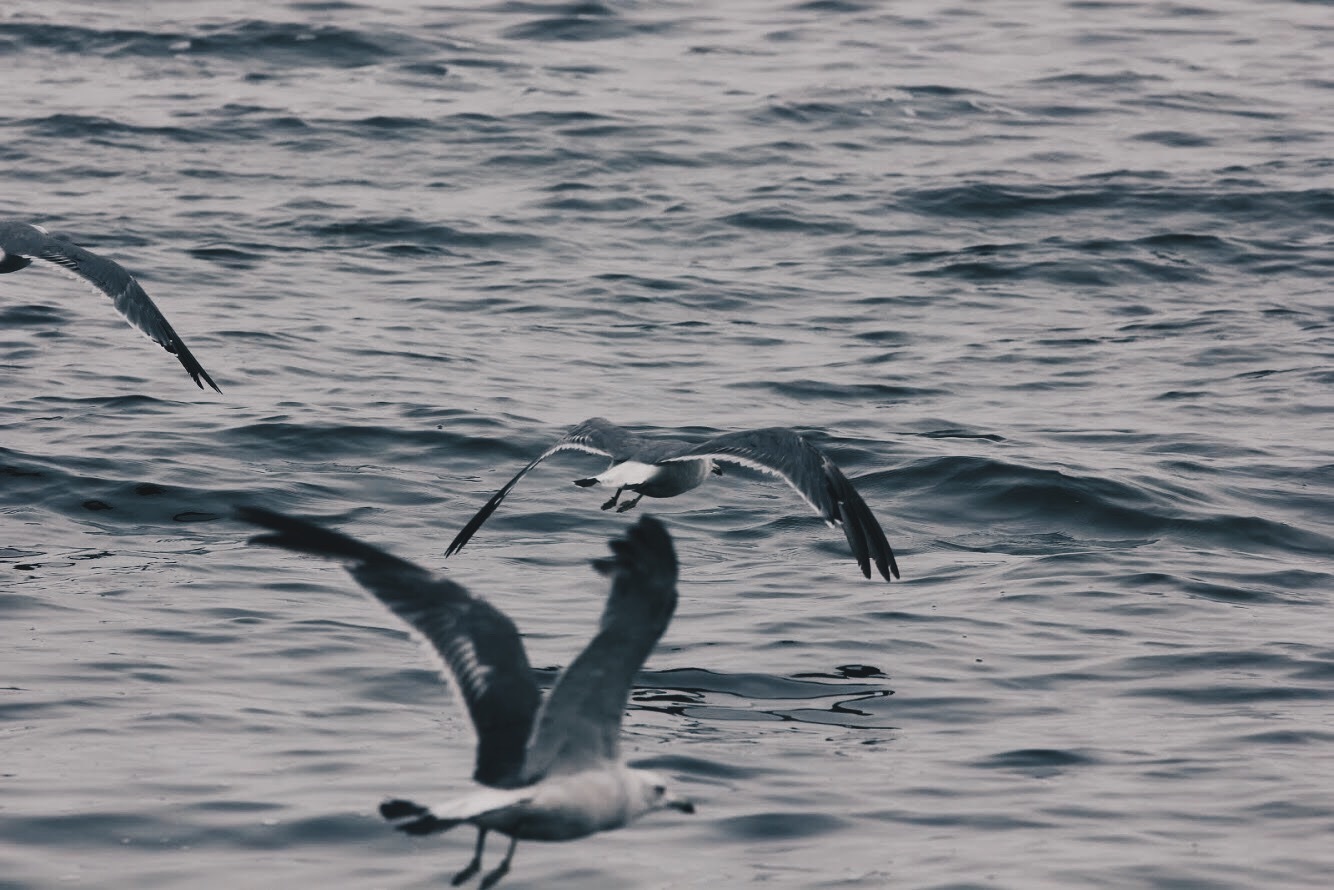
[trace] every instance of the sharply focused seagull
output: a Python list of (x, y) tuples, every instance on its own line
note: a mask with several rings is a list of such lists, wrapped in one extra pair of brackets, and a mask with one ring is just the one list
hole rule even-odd
[(502, 863), (482, 879), (481, 888), (490, 888), (508, 872), (518, 840), (570, 840), (623, 826), (647, 812), (670, 807), (691, 814), (694, 804), (669, 792), (663, 776), (625, 765), (619, 754), (620, 725), (633, 678), (668, 625), (677, 601), (677, 563), (671, 539), (661, 522), (646, 515), (621, 538), (609, 542), (614, 556), (594, 561), (594, 567), (612, 581), (597, 635), (558, 678), (544, 705), (515, 625), (506, 615), (457, 584), (363, 542), (272, 511), (243, 506), (237, 518), (272, 530), (249, 541), (342, 560), (356, 580), (420, 634), (440, 658), (442, 675), (461, 694), (477, 734), (475, 781), (486, 787), (434, 809), (398, 798), (381, 803), (380, 813), (407, 834), (423, 835), (470, 822), (478, 828), (474, 858), (452, 881), (456, 887), (480, 871), (485, 838), (493, 829), (512, 838)]
[(136, 328), (178, 358), (197, 385), (203, 390), (204, 382), (220, 393), (219, 389), (136, 280), (122, 267), (38, 226), (11, 220), (0, 220), (0, 274), (17, 271), (26, 267), (34, 260), (45, 261), (89, 283), (112, 300), (117, 310)]
[[(699, 486), (712, 474), (722, 475), (721, 463), (736, 464), (780, 477), (795, 489), (830, 527), (842, 527), (851, 549), (865, 577), (871, 578), (870, 562), (887, 582), (900, 576), (893, 552), (870, 508), (831, 459), (802, 436), (786, 428), (769, 428), (725, 434), (696, 445), (673, 440), (647, 441), (602, 418), (592, 418), (572, 427), (561, 440), (527, 464), (478, 511), (453, 540), (446, 552), (447, 557), (461, 550), (519, 481), (545, 459), (563, 451), (582, 451), (611, 458), (612, 465), (600, 475), (574, 481), (583, 488), (595, 485), (615, 486), (615, 493), (601, 507), (622, 512), (635, 506), (643, 496), (662, 498), (672, 497)], [(626, 488), (638, 494), (633, 499), (617, 503)]]

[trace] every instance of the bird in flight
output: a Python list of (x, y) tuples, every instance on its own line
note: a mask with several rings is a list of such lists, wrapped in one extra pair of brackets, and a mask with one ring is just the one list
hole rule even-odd
[(52, 234), (42, 227), (14, 220), (0, 220), (0, 274), (14, 272), (27, 267), (34, 260), (44, 261), (88, 283), (112, 300), (115, 307), (132, 325), (177, 358), (202, 390), (205, 383), (217, 392), (221, 391), (133, 276), (117, 263), (78, 246), (61, 236)]
[[(845, 475), (825, 453), (793, 430), (775, 427), (725, 434), (695, 445), (675, 440), (646, 440), (602, 418), (590, 418), (570, 429), (560, 440), (522, 468), (463, 527), (446, 550), (447, 558), (462, 549), (520, 480), (545, 459), (563, 451), (580, 451), (608, 457), (612, 465), (600, 475), (574, 480), (579, 487), (614, 486), (614, 493), (601, 507), (622, 512), (635, 506), (642, 497), (671, 498), (701, 485), (711, 474), (722, 475), (721, 464), (735, 464), (776, 476), (787, 482), (831, 527), (841, 527), (864, 576), (870, 579), (872, 561), (885, 582), (900, 576), (894, 554), (875, 516)], [(626, 490), (636, 493), (634, 499), (619, 500)]]
[(592, 563), (612, 583), (596, 635), (560, 675), (544, 704), (517, 629), (504, 613), (447, 579), (368, 544), (299, 519), (259, 508), (239, 507), (237, 518), (270, 530), (249, 541), (343, 561), (359, 583), (410, 626), (439, 658), (442, 676), (456, 689), (467, 709), (477, 736), (474, 780), (484, 787), (443, 805), (430, 808), (402, 798), (383, 801), (379, 812), (398, 829), (414, 836), (445, 831), (466, 821), (478, 830), (473, 860), (452, 879), (455, 887), (480, 872), (486, 836), (493, 830), (511, 838), (504, 860), (482, 878), (482, 889), (493, 887), (508, 871), (519, 840), (569, 840), (617, 828), (651, 811), (667, 808), (693, 813), (693, 803), (672, 793), (662, 775), (626, 765), (619, 754), (620, 725), (633, 680), (670, 621), (677, 601), (677, 563), (671, 538), (662, 523), (648, 515), (610, 544), (612, 555)]

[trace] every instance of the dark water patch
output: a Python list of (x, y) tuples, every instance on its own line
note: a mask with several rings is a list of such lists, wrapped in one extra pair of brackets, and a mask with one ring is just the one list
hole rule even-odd
[(767, 208), (765, 209), (747, 210), (727, 215), (720, 220), (725, 224), (740, 228), (788, 234), (823, 235), (845, 234), (854, 228), (851, 224), (833, 219), (813, 219), (807, 214), (784, 208)]
[(56, 327), (69, 323), (71, 319), (70, 315), (53, 306), (37, 304), (0, 307), (0, 328), (7, 329), (29, 327), (43, 328)]
[(241, 138), (236, 132), (220, 128), (205, 128), (134, 125), (102, 116), (64, 113), (58, 113), (46, 117), (29, 119), (18, 122), (34, 136), (43, 139), (77, 139), (143, 150), (151, 147), (158, 141), (192, 144), (235, 141)]
[(364, 30), (353, 31), (330, 25), (312, 25), (301, 22), (279, 22), (248, 20), (220, 25), (203, 25), (197, 33), (188, 36), (186, 45), (177, 44), (178, 50), (193, 55), (213, 56), (245, 62), (248, 66), (260, 63), (289, 68), (293, 66), (352, 68), (380, 63), (396, 55), (406, 54), (415, 49), (430, 52), (430, 45), (401, 32), (374, 37)]
[(1225, 115), (1258, 120), (1282, 120), (1288, 116), (1288, 112), (1275, 105), (1254, 102), (1236, 95), (1214, 91), (1199, 90), (1195, 91), (1176, 91), (1168, 93), (1148, 93), (1138, 99), (1138, 104), (1145, 108), (1162, 108), (1177, 112), (1186, 111)]
[(431, 78), (438, 78), (447, 76), (450, 72), (450, 65), (463, 67), (467, 64), (452, 60), (449, 65), (434, 61), (419, 61), (398, 65), (397, 70), (405, 74)]
[(549, 210), (582, 213), (621, 213), (644, 209), (650, 206), (648, 202), (630, 196), (619, 196), (599, 199), (592, 199), (569, 197), (556, 198), (541, 202), (537, 205)]
[[(202, 849), (211, 848), (261, 850), (289, 850), (312, 846), (332, 846), (352, 842), (363, 843), (385, 831), (383, 821), (360, 814), (350, 812), (297, 818), (272, 818), (256, 821), (230, 822), (215, 825), (189, 824), (189, 834), (173, 841)], [(344, 769), (354, 765), (338, 765)]]
[(280, 422), (260, 422), (226, 430), (221, 433), (222, 439), (236, 447), (248, 449), (247, 453), (267, 453), (271, 456), (282, 455), (296, 455), (308, 459), (327, 459), (339, 457), (360, 457), (382, 461), (392, 454), (416, 451), (418, 456), (424, 453), (455, 453), (459, 450), (486, 453), (487, 445), (479, 445), (479, 441), (438, 429), (399, 429), (370, 425), (337, 425), (329, 426)]
[(1258, 674), (1274, 675), (1297, 663), (1289, 656), (1281, 653), (1253, 650), (1240, 651), (1226, 650), (1210, 650), (1206, 651), (1184, 651), (1170, 654), (1137, 656), (1117, 662), (1117, 669), (1125, 671), (1128, 676), (1176, 676), (1189, 671), (1217, 672), (1242, 671)]
[(684, 774), (694, 777), (733, 781), (758, 779), (775, 771), (771, 768), (760, 766), (743, 766), (736, 763), (678, 754), (669, 754), (633, 759), (629, 764), (637, 768)]
[(836, 666), (831, 673), (800, 673), (792, 676), (797, 679), (809, 678), (816, 679), (820, 678), (837, 679), (863, 679), (867, 678), (888, 679), (882, 670), (873, 666), (860, 664)]
[[(1107, 88), (1108, 92), (1119, 95), (1147, 84), (1167, 82), (1163, 75), (1143, 74), (1127, 69), (1118, 71), (1102, 73), (1086, 72), (1073, 72), (1037, 78), (1030, 82), (1036, 85), (1046, 85), (1062, 87), (1090, 87)], [(1081, 8), (1111, 6), (1132, 7), (1133, 3), (1118, 4), (1068, 3), (1070, 8)]]
[(507, 250), (537, 247), (545, 243), (547, 239), (533, 234), (517, 232), (481, 232), (460, 230), (447, 225), (427, 223), (404, 217), (388, 218), (364, 218), (353, 221), (313, 222), (301, 227), (313, 237), (347, 248), (368, 249), (400, 248), (405, 244), (426, 252), (442, 252), (448, 247)]
[(1168, 218), (1188, 213), (1212, 219), (1231, 218), (1256, 222), (1280, 218), (1290, 223), (1301, 221), (1318, 223), (1334, 216), (1334, 189), (1314, 187), (1306, 189), (1284, 190), (1186, 186), (1146, 188), (1127, 183), (1107, 183), (1098, 189), (1079, 184), (1057, 185), (1028, 185), (975, 182), (962, 185), (903, 190), (897, 196), (900, 208), (928, 215), (974, 219), (1007, 219), (1032, 215), (1063, 215), (1085, 210), (1109, 210)]
[(1165, 537), (1243, 552), (1272, 551), (1312, 554), (1334, 552), (1334, 539), (1267, 518), (1212, 514), (1202, 517), (1183, 515), (1186, 506), (1180, 493), (1162, 494), (1146, 486), (1136, 486), (1113, 479), (1029, 467), (978, 457), (945, 457), (926, 460), (892, 471), (898, 486), (919, 486), (929, 491), (932, 510), (966, 510), (968, 514), (991, 521), (1029, 522), (1060, 526), (1065, 534), (1097, 541), (1113, 531), (1113, 540), (1142, 540)]
[(1028, 556), (1046, 556), (1117, 550), (1132, 550), (1155, 543), (1154, 538), (1096, 539), (1075, 537), (1063, 532), (997, 535), (993, 532), (979, 532), (940, 542), (941, 548), (980, 553), (997, 553)]
[(977, 432), (963, 428), (947, 428), (913, 434), (932, 439), (975, 439), (996, 442), (1004, 442), (1006, 438), (998, 434)]
[(1301, 663), (1300, 667), (1290, 672), (1288, 676), (1292, 679), (1319, 682), (1334, 682), (1334, 651), (1327, 651)]
[(173, 54), (172, 47), (180, 43), (182, 35), (172, 33), (158, 33), (135, 29), (102, 29), (42, 22), (9, 21), (0, 26), (0, 39), (4, 39), (15, 53), (35, 48), (77, 55), (136, 55), (164, 57)]
[(1238, 742), (1249, 745), (1267, 745), (1296, 746), (1315, 745), (1328, 746), (1334, 742), (1334, 731), (1308, 730), (1276, 730), (1246, 735), (1237, 739)]
[(1132, 689), (1118, 694), (1126, 697), (1139, 698), (1158, 698), (1192, 705), (1232, 705), (1275, 704), (1287, 702), (1317, 702), (1334, 700), (1334, 689), (1288, 686), (1254, 686), (1218, 682), (1206, 686), (1186, 687), (1152, 687)]
[(243, 630), (239, 628), (233, 632), (200, 631), (169, 627), (149, 628), (129, 628), (124, 632), (128, 635), (175, 643), (183, 643), (191, 646), (202, 645), (221, 645), (232, 644), (243, 638)]
[(794, 4), (789, 8), (798, 11), (816, 12), (824, 14), (831, 13), (854, 13), (868, 11), (879, 8), (875, 5), (857, 0), (805, 0), (807, 1)]
[(557, 129), (573, 125), (585, 126), (608, 125), (616, 121), (614, 117), (587, 111), (573, 110), (571, 111), (526, 111), (505, 119), (517, 123), (523, 123), (539, 129)]
[(1242, 552), (1255, 552), (1259, 550), (1272, 550), (1296, 554), (1324, 556), (1334, 552), (1334, 537), (1299, 528), (1286, 523), (1255, 516), (1228, 516), (1224, 515), (1197, 519), (1174, 519), (1165, 527), (1184, 540), (1205, 540), (1215, 545), (1229, 547)]
[(1167, 130), (1165, 131), (1151, 131), (1138, 134), (1132, 137), (1132, 140), (1162, 145), (1170, 147), (1187, 148), (1205, 147), (1214, 144), (1215, 140), (1207, 137), (1175, 130)]
[(945, 726), (976, 726), (990, 722), (999, 716), (997, 703), (989, 698), (969, 696), (946, 697), (918, 695), (899, 698), (895, 702), (895, 715), (904, 723), (924, 721)]
[(239, 270), (248, 270), (255, 269), (268, 259), (264, 255), (230, 246), (210, 246), (197, 248), (186, 248), (184, 252), (188, 255), (198, 259), (214, 263), (224, 268)]
[(1263, 824), (1267, 824), (1272, 820), (1299, 820), (1308, 821), (1323, 820), (1327, 821), (1334, 817), (1334, 806), (1313, 806), (1286, 800), (1274, 800), (1244, 808), (1247, 812), (1252, 814)]
[(230, 800), (216, 800), (201, 801), (188, 805), (188, 809), (203, 813), (245, 814), (262, 813), (269, 813), (283, 809), (284, 804), (268, 801)]
[(867, 813), (867, 817), (882, 821), (915, 825), (962, 828), (974, 828), (989, 832), (995, 831), (1026, 830), (1055, 827), (1055, 823), (1005, 814), (980, 813), (974, 809), (951, 813), (941, 813), (938, 806), (929, 813), (907, 810), (884, 810)]
[(562, 6), (558, 4), (541, 7), (543, 17), (504, 29), (502, 33), (505, 38), (517, 40), (578, 42), (632, 39), (638, 36), (665, 34), (677, 29), (678, 22), (663, 20), (653, 22), (633, 21), (607, 5), (593, 2), (579, 2)]
[(826, 683), (792, 677), (782, 677), (765, 674), (720, 673), (704, 669), (681, 668), (662, 671), (642, 671), (636, 681), (636, 688), (641, 691), (650, 690), (658, 691), (673, 690), (691, 693), (721, 693), (745, 699), (766, 699), (770, 700), (813, 699), (849, 694), (862, 695), (883, 691), (883, 687), (852, 683)]
[(65, 838), (66, 842), (88, 847), (118, 848), (127, 843), (147, 843), (154, 846), (166, 846), (172, 843), (165, 835), (177, 834), (159, 819), (128, 811), (113, 811), (100, 807), (97, 811), (79, 812), (53, 816), (27, 813), (19, 815), (6, 815), (0, 812), (0, 835), (15, 843), (46, 847), (61, 843), (58, 839)]
[(784, 397), (805, 401), (828, 403), (832, 401), (856, 403), (864, 406), (872, 404), (896, 404), (938, 394), (942, 391), (928, 388), (880, 383), (834, 383), (826, 381), (807, 379), (786, 381), (741, 382), (735, 385), (736, 389), (768, 391)]
[(595, 276), (595, 280), (627, 285), (653, 293), (670, 292), (676, 293), (687, 292), (699, 286), (698, 282), (692, 279), (650, 278), (632, 274), (631, 273), (601, 273)]
[(726, 837), (741, 841), (757, 842), (770, 841), (792, 841), (817, 837), (844, 829), (848, 824), (846, 820), (819, 812), (791, 812), (787, 813), (760, 813), (713, 821), (711, 828)]
[(348, 122), (348, 124), (356, 128), (361, 128), (373, 131), (378, 135), (383, 134), (399, 134), (430, 129), (435, 126), (433, 122), (427, 119), (414, 117), (381, 115), (372, 116)]
[(969, 280), (1017, 280), (1030, 278), (1072, 285), (1124, 285), (1126, 281), (1203, 282), (1211, 280), (1220, 269), (1252, 258), (1244, 242), (1187, 233), (1168, 233), (1143, 238), (1124, 240), (1103, 238), (1080, 240), (1049, 237), (1037, 243), (981, 244), (948, 251), (910, 251), (884, 262), (893, 265), (906, 264), (926, 266), (912, 273), (919, 277), (957, 277)]
[(1093, 756), (1075, 751), (1056, 749), (1018, 749), (993, 755), (975, 763), (974, 766), (986, 769), (998, 769), (1021, 772), (1038, 777), (1045, 777), (1059, 775), (1074, 767), (1095, 765), (1101, 761)]
[(932, 501), (954, 511), (962, 501), (973, 516), (994, 519), (1040, 518), (1044, 522), (1082, 527), (1140, 530), (1152, 529), (1163, 522), (1149, 508), (1161, 506), (1156, 499), (1143, 490), (1115, 480), (1094, 476), (1079, 476), (1056, 470), (1033, 468), (988, 458), (966, 457), (942, 457), (922, 461), (896, 471), (899, 480), (930, 489)]

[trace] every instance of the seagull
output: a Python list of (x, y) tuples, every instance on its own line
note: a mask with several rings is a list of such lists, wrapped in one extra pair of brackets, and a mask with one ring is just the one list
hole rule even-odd
[(458, 690), (478, 735), (473, 779), (484, 788), (433, 809), (399, 798), (381, 803), (380, 814), (409, 836), (441, 832), (467, 821), (478, 829), (473, 860), (452, 879), (456, 887), (480, 872), (486, 835), (494, 830), (512, 839), (502, 863), (483, 877), (481, 889), (493, 887), (509, 870), (518, 840), (569, 840), (620, 827), (651, 811), (670, 808), (693, 814), (693, 803), (670, 792), (663, 776), (626, 765), (619, 756), (620, 726), (632, 681), (668, 625), (677, 601), (677, 564), (671, 538), (661, 522), (646, 515), (621, 538), (610, 541), (612, 556), (592, 562), (612, 583), (596, 636), (559, 676), (544, 705), (516, 627), (505, 614), (456, 583), (366, 543), (301, 520), (261, 508), (240, 507), (238, 519), (272, 530), (249, 541), (344, 561), (355, 579), (417, 632), (438, 657), (442, 676)]
[[(634, 507), (644, 497), (670, 498), (699, 486), (712, 474), (722, 475), (721, 463), (741, 465), (783, 479), (833, 528), (841, 526), (864, 576), (871, 579), (871, 561), (885, 581), (900, 577), (893, 552), (873, 513), (848, 479), (825, 453), (796, 432), (776, 427), (725, 434), (696, 445), (674, 440), (646, 440), (598, 416), (574, 426), (556, 443), (526, 465), (487, 502), (460, 531), (446, 550), (446, 558), (461, 550), (523, 477), (546, 459), (562, 451), (582, 451), (611, 458), (611, 466), (600, 475), (574, 481), (580, 487), (600, 485), (616, 488), (612, 496), (600, 508), (623, 512)], [(617, 503), (626, 489), (637, 493), (635, 498)]]
[(216, 393), (221, 391), (190, 351), (137, 281), (120, 265), (74, 244), (62, 236), (50, 234), (44, 227), (13, 220), (0, 220), (0, 274), (17, 271), (26, 267), (35, 259), (45, 261), (87, 282), (111, 299), (119, 312), (138, 330), (176, 356), (201, 390), (206, 382)]

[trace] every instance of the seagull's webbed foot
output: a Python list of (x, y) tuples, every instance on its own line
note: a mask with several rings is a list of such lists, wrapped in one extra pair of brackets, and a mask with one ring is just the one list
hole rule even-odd
[(624, 489), (622, 486), (621, 488), (617, 488), (611, 498), (601, 505), (602, 510), (608, 510), (617, 505), (620, 496)]
[(471, 879), (481, 868), (484, 845), (488, 829), (479, 827), (474, 856), (468, 865), (451, 879), (451, 885), (457, 887)]
[(617, 507), (616, 512), (621, 513), (625, 512), (636, 506), (642, 498), (643, 494), (641, 494), (631, 500), (623, 502)]
[(513, 838), (504, 858), (498, 867), (483, 877), (479, 886), (480, 890), (488, 890), (500, 881), (508, 872), (517, 844), (517, 838)]

